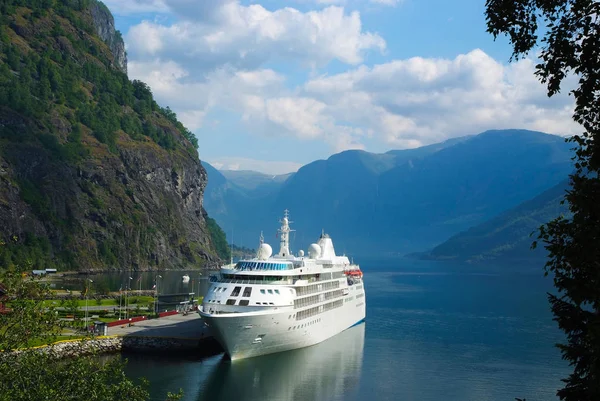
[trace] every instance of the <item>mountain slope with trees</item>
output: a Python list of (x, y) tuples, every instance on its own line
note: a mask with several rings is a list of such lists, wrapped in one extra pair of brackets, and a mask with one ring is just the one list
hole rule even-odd
[(541, 225), (557, 217), (568, 213), (567, 207), (561, 204), (569, 183), (565, 180), (547, 191), (481, 224), (455, 235), (429, 252), (425, 257), (440, 260), (456, 260), (472, 262), (483, 262), (491, 260), (513, 261), (522, 260), (530, 260), (542, 261), (546, 254), (543, 249), (531, 250), (531, 245)]
[(55, 267), (61, 269), (138, 269), (198, 267), (217, 264), (219, 258), (214, 246), (203, 203), (206, 174), (198, 159), (197, 140), (177, 119), (174, 112), (155, 103), (149, 87), (141, 81), (130, 81), (126, 74), (126, 57), (122, 39), (114, 27), (113, 17), (103, 4), (95, 0), (5, 0), (0, 5), (0, 227), (0, 238), (5, 245), (0, 254), (0, 267), (19, 265), (37, 268)]

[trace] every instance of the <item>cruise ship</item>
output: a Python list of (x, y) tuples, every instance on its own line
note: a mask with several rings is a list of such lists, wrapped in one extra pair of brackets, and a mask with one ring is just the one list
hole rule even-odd
[(330, 338), (365, 319), (366, 304), (362, 273), (358, 265), (349, 262), (348, 256), (336, 256), (332, 239), (323, 232), (317, 242), (309, 245), (306, 256), (302, 249), (295, 255), (290, 251), (289, 236), (291, 231), (288, 211), (286, 210), (279, 229), (280, 249), (278, 254), (273, 255), (271, 246), (265, 242), (262, 233), (256, 257), (243, 260), (221, 267), (219, 274), (211, 277), (211, 284), (205, 296), (199, 313), (231, 360), (235, 360), (311, 346)]

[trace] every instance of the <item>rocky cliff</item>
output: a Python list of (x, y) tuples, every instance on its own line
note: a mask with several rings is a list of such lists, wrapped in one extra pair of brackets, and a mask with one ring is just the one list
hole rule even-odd
[(126, 75), (126, 59), (122, 40), (115, 31), (113, 18), (104, 5), (93, 0), (57, 0), (43, 3), (33, 0), (8, 0), (0, 6), (0, 267), (48, 268), (88, 270), (119, 269), (189, 268), (218, 265), (219, 259), (213, 243), (222, 233), (219, 228), (207, 225), (207, 215), (203, 207), (203, 193), (207, 180), (206, 173), (199, 160), (193, 135), (181, 125), (172, 111), (156, 104), (148, 87), (140, 81), (130, 82)]
[(127, 57), (123, 40), (120, 33), (115, 28), (114, 19), (108, 8), (102, 2), (91, 2), (89, 9), (97, 35), (107, 44), (114, 58), (114, 63), (117, 68), (124, 73), (127, 73)]

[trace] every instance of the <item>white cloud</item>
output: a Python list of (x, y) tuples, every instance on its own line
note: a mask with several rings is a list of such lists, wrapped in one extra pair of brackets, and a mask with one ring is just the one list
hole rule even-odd
[[(333, 151), (368, 148), (374, 144), (379, 148), (409, 148), (440, 141), (451, 137), (477, 133), (487, 129), (528, 128), (559, 134), (570, 134), (580, 130), (571, 119), (573, 100), (564, 94), (548, 99), (544, 88), (533, 75), (535, 62), (527, 59), (505, 66), (478, 49), (449, 59), (417, 57), (395, 60), (372, 66), (361, 65), (367, 51), (385, 49), (385, 41), (377, 34), (364, 32), (359, 12), (348, 13), (341, 7), (331, 6), (316, 11), (302, 12), (293, 8), (270, 10), (256, 4), (245, 6), (238, 1), (154, 0), (146, 3), (156, 8), (159, 3), (181, 18), (170, 26), (154, 21), (145, 21), (133, 27), (126, 36), (130, 60), (129, 68), (130, 76), (148, 82), (160, 104), (169, 105), (190, 129), (199, 130), (213, 120), (210, 113), (217, 109), (231, 112), (246, 124), (247, 132), (268, 139), (282, 136), (322, 142)], [(277, 61), (312, 68), (326, 65), (333, 60), (354, 66), (342, 73), (317, 75), (300, 84), (291, 84)], [(370, 0), (391, 5), (396, 1)], [(142, 2), (137, 0), (135, 7), (142, 7)]]
[(547, 99), (545, 89), (533, 76), (533, 61), (527, 59), (508, 66), (500, 64), (480, 50), (474, 50), (452, 60), (415, 58), (394, 61), (369, 68), (361, 67), (345, 73), (315, 78), (305, 84), (302, 96), (310, 96), (325, 104), (334, 120), (347, 119), (350, 115), (352, 124), (373, 129), (389, 146), (414, 147), (459, 135), (475, 133), (492, 128), (530, 128), (558, 134), (574, 133), (577, 129), (571, 118), (573, 103), (569, 97), (562, 95), (554, 99)]
[(309, 3), (320, 5), (342, 5), (347, 3), (347, 0), (293, 0), (297, 3), (306, 3), (311, 4)]
[(573, 100), (564, 94), (548, 100), (544, 88), (533, 75), (534, 63), (529, 59), (507, 66), (500, 64), (479, 49), (451, 59), (410, 58), (369, 67), (362, 66), (336, 75), (315, 77), (297, 89), (287, 89), (285, 76), (271, 69), (239, 70), (225, 67), (199, 77), (193, 76), (180, 65), (172, 61), (133, 62), (130, 69), (132, 75), (147, 82), (162, 103), (169, 104), (192, 129), (200, 128), (207, 114), (215, 107), (231, 111), (247, 124), (248, 132), (267, 137), (287, 136), (303, 140), (317, 140), (326, 143), (332, 151), (364, 148), (367, 141), (374, 141), (389, 148), (411, 148), (457, 136), (476, 133), (493, 128), (526, 128), (559, 134), (572, 134), (578, 129), (571, 119)]
[(399, 1), (401, 0), (370, 0), (371, 3), (374, 3), (389, 6), (394, 6), (401, 2)]
[[(164, 0), (170, 9), (182, 15), (182, 20), (167, 26), (154, 21), (145, 21), (131, 28), (126, 37), (130, 58), (134, 60), (148, 60), (156, 58), (172, 59), (192, 65), (200, 72), (205, 72), (226, 64), (237, 68), (250, 69), (257, 68), (270, 60), (296, 61), (311, 67), (323, 66), (333, 60), (338, 60), (344, 63), (357, 64), (363, 61), (365, 52), (373, 49), (384, 51), (386, 43), (379, 35), (363, 31), (359, 12), (346, 13), (344, 8), (333, 6), (315, 11), (303, 12), (287, 7), (272, 12), (257, 4), (245, 6), (236, 1), (207, 2), (212, 6), (192, 7), (190, 0)], [(203, 13), (198, 12), (197, 8), (210, 9)]]
[(267, 161), (248, 158), (236, 157), (223, 157), (221, 158), (208, 159), (207, 162), (219, 170), (249, 170), (261, 172), (267, 174), (271, 174), (276, 175), (296, 172), (303, 164), (286, 161)]

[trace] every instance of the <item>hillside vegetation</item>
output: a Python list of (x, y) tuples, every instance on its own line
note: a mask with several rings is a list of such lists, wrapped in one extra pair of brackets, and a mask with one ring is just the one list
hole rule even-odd
[(216, 263), (219, 259), (213, 243), (215, 225), (207, 225), (202, 200), (207, 175), (199, 162), (196, 137), (181, 124), (171, 110), (156, 103), (148, 86), (141, 81), (130, 81), (126, 74), (126, 55), (120, 33), (114, 30), (114, 18), (103, 4), (94, 0), (3, 0), (0, 6), (0, 227), (0, 267), (27, 265), (37, 268), (54, 267), (61, 269), (131, 269), (193, 267)]
[(557, 217), (568, 213), (567, 207), (561, 204), (569, 183), (565, 180), (547, 191), (479, 225), (473, 227), (452, 237), (443, 243), (435, 247), (425, 258), (479, 262), (494, 260), (537, 260), (542, 261), (546, 256), (545, 250), (541, 247), (534, 250), (530, 249), (532, 243), (537, 237), (538, 230), (541, 225)]

